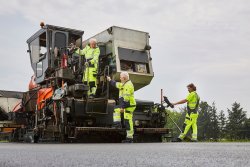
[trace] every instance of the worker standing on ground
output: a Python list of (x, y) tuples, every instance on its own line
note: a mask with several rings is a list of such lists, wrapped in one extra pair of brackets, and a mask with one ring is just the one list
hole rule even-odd
[(197, 142), (197, 127), (198, 109), (200, 99), (197, 93), (196, 92), (196, 86), (192, 83), (187, 86), (189, 93), (189, 94), (187, 97), (187, 98), (175, 103), (172, 103), (172, 105), (176, 105), (186, 103), (187, 101), (187, 111), (184, 124), (183, 126), (183, 130), (182, 132), (177, 139), (179, 142), (183, 140), (188, 132), (191, 126), (193, 131), (191, 141)]
[(131, 143), (133, 142), (133, 136), (134, 132), (133, 125), (133, 111), (135, 110), (136, 106), (136, 102), (134, 96), (134, 88), (133, 84), (129, 79), (129, 74), (126, 72), (121, 72), (120, 74), (120, 78), (121, 82), (117, 82), (113, 80), (108, 76), (107, 79), (111, 84), (112, 85), (119, 89), (119, 103), (116, 107), (115, 105), (113, 116), (114, 126), (117, 127), (121, 127), (121, 113), (124, 113), (124, 122), (126, 130), (126, 140), (122, 141), (124, 142)]
[(88, 84), (90, 89), (89, 92), (89, 96), (90, 98), (95, 97), (97, 84), (96, 82), (97, 78), (98, 67), (100, 51), (99, 47), (97, 45), (97, 40), (93, 38), (92, 37), (89, 41), (89, 43), (85, 48), (81, 50), (79, 49), (74, 52), (80, 55), (85, 57), (85, 71), (83, 75), (83, 83)]

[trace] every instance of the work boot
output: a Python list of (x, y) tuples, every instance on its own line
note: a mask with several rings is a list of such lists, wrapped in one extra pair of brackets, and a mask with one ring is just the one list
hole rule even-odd
[(126, 140), (122, 140), (122, 143), (133, 143), (133, 139), (129, 138), (124, 139)]
[(196, 139), (191, 139), (191, 142), (198, 142), (198, 140)]
[(181, 142), (183, 141), (179, 138), (175, 138), (177, 139), (172, 140), (172, 142)]

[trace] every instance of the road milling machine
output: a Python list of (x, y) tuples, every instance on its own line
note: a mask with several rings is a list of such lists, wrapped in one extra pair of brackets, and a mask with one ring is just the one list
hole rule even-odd
[[(148, 85), (151, 81), (154, 75), (152, 65), (152, 59), (150, 53), (149, 34), (145, 32), (114, 26), (92, 37), (97, 40), (97, 44), (100, 50), (99, 63), (97, 75), (97, 88), (95, 98), (89, 98), (88, 91), (90, 86), (83, 83), (82, 78), (86, 70), (84, 56), (80, 56), (76, 52), (72, 51), (72, 44), (77, 48), (82, 49), (84, 45), (88, 45), (88, 39), (82, 42), (83, 31), (51, 25), (47, 25), (41, 24), (41, 29), (38, 31), (27, 40), (31, 66), (34, 72), (30, 86), (30, 90), (23, 93), (23, 97), (20, 109), (14, 112), (10, 112), (9, 119), (22, 125), (20, 128), (13, 128), (12, 135), (12, 139), (16, 141), (24, 141), (35, 142), (48, 141), (71, 142), (120, 142), (126, 137), (126, 131), (125, 127), (119, 128), (112, 128), (114, 107), (118, 102), (118, 90), (110, 85), (106, 78), (108, 76), (119, 82), (119, 76), (122, 71), (127, 71), (134, 86), (136, 91)], [(136, 108), (133, 114), (134, 128), (134, 142), (161, 142), (164, 135), (169, 134), (169, 129), (165, 128), (166, 120), (166, 115), (163, 111), (156, 108), (154, 102), (136, 99)]]

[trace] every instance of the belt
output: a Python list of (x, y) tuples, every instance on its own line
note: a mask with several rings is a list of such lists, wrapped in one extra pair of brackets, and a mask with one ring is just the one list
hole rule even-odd
[(131, 105), (127, 107), (125, 107), (125, 109), (129, 108), (136, 107), (136, 105)]
[(197, 112), (198, 108), (192, 109), (191, 110), (188, 106), (187, 108), (187, 111), (189, 115), (192, 113), (197, 114)]
[(125, 113), (132, 114), (132, 112), (130, 111), (125, 110)]
[(94, 69), (95, 66), (91, 64), (90, 63), (89, 67), (93, 67)]

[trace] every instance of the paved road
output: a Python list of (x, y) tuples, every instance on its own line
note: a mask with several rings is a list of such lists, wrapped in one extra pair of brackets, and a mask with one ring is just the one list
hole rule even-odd
[(135, 144), (137, 143), (129, 144), (39, 144), (7, 143), (0, 143), (0, 167), (38, 167), (42, 166), (49, 167), (95, 167), (153, 167), (176, 166), (195, 166), (200, 167), (213, 166), (218, 167), (225, 166), (250, 167), (250, 143), (147, 143)]

